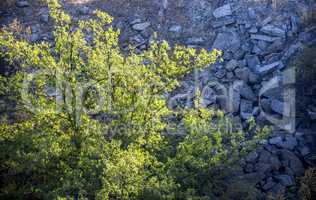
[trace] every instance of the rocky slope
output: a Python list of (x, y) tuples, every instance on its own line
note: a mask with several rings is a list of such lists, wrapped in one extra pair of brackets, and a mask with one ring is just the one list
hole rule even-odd
[[(296, 177), (303, 175), (305, 168), (316, 163), (314, 156), (316, 151), (313, 147), (316, 129), (315, 80), (301, 80), (301, 76), (295, 68), (303, 67), (295, 63), (295, 58), (308, 47), (316, 46), (316, 2), (312, 0), (279, 1), (275, 0), (244, 1), (236, 0), (115, 0), (74, 0), (70, 1), (63, 0), (66, 10), (78, 19), (84, 19), (89, 18), (95, 9), (103, 9), (115, 17), (114, 26), (122, 30), (121, 41), (123, 50), (127, 50), (129, 44), (136, 46), (140, 51), (147, 48), (154, 32), (158, 32), (158, 38), (165, 39), (173, 44), (180, 43), (197, 48), (220, 49), (224, 52), (223, 61), (217, 64), (186, 78), (181, 89), (170, 96), (169, 106), (173, 108), (184, 105), (190, 105), (195, 89), (200, 87), (204, 106), (224, 109), (234, 122), (245, 128), (249, 125), (247, 120), (253, 117), (259, 125), (273, 125), (273, 133), (269, 141), (263, 141), (264, 145), (242, 162), (244, 173), (238, 174), (240, 178), (247, 179), (266, 195), (270, 193), (275, 196), (280, 193), (284, 193), (295, 200), (296, 182)], [(17, 0), (16, 7), (9, 10), (1, 11), (1, 25), (8, 25), (16, 18), (21, 22), (21, 26), (31, 28), (32, 33), (29, 39), (34, 42), (42, 40), (51, 40), (51, 22), (49, 18), (47, 7), (37, 1)], [(298, 106), (295, 99), (306, 104)], [(316, 51), (308, 52), (316, 57)]]

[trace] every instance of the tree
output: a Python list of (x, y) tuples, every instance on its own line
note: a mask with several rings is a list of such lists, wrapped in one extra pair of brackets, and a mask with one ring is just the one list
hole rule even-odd
[[(121, 52), (118, 41), (119, 31), (111, 27), (112, 17), (101, 11), (95, 11), (95, 17), (88, 20), (75, 22), (65, 13), (57, 0), (47, 0), (51, 15), (55, 23), (54, 39), (52, 43), (45, 42), (31, 43), (21, 38), (16, 38), (12, 32), (4, 30), (0, 33), (0, 56), (12, 64), (19, 65), (19, 70), (10, 77), (1, 77), (0, 95), (14, 102), (14, 110), (7, 111), (13, 113), (13, 120), (3, 119), (0, 128), (0, 146), (1, 198), (28, 199), (171, 199), (210, 198), (212, 192), (200, 187), (203, 182), (215, 186), (217, 178), (214, 174), (214, 170), (223, 165), (229, 165), (243, 155), (244, 143), (255, 144), (259, 137), (247, 142), (242, 132), (227, 132), (224, 128), (214, 129), (214, 119), (225, 120), (223, 113), (199, 107), (177, 111), (167, 108), (165, 94), (171, 92), (178, 87), (183, 77), (194, 69), (199, 69), (216, 62), (221, 55), (220, 51), (197, 50), (178, 45), (172, 48), (164, 41), (153, 41), (149, 48), (141, 53), (135, 53), (132, 49), (126, 56)], [(172, 115), (176, 115), (183, 121), (186, 136), (177, 140), (163, 134), (172, 123), (165, 120)], [(175, 127), (182, 123), (177, 121)], [(232, 154), (234, 159), (228, 157)]]

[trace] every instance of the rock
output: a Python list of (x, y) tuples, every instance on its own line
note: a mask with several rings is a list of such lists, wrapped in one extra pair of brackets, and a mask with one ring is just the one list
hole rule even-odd
[(169, 30), (170, 32), (179, 33), (182, 31), (182, 27), (179, 25), (174, 25), (170, 27)]
[(251, 117), (252, 117), (253, 105), (252, 101), (248, 101), (248, 100), (241, 99), (240, 106), (240, 115), (242, 119), (247, 120)]
[(151, 25), (150, 22), (144, 22), (142, 23), (137, 23), (132, 26), (133, 29), (137, 31), (142, 31), (146, 29)]
[(263, 190), (267, 191), (274, 187), (276, 184), (273, 180), (272, 176), (271, 178), (270, 176), (266, 181), (266, 182), (262, 187)]
[(276, 62), (262, 66), (257, 68), (258, 73), (262, 75), (264, 75), (273, 71), (277, 69), (277, 67), (283, 65), (281, 61), (278, 61)]
[(258, 32), (258, 29), (255, 27), (250, 27), (252, 28), (248, 30), (248, 32), (253, 34)]
[(248, 82), (250, 70), (248, 68), (244, 67), (242, 68), (236, 68), (234, 72), (236, 77), (246, 82)]
[(225, 67), (228, 71), (232, 71), (237, 67), (238, 67), (239, 64), (237, 60), (233, 59), (229, 61), (225, 66)]
[(223, 32), (225, 33), (220, 33), (217, 35), (212, 47), (213, 49), (226, 50), (230, 49), (230, 50), (234, 52), (238, 50), (240, 47), (240, 39), (237, 33), (233, 32)]
[(259, 56), (253, 55), (247, 55), (245, 56), (246, 62), (248, 67), (252, 69), (256, 69), (259, 65), (260, 67), (260, 61), (258, 57)]
[(232, 72), (228, 72), (226, 75), (227, 79), (232, 80), (234, 77), (234, 73)]
[(215, 103), (216, 103), (216, 93), (213, 89), (209, 87), (205, 87), (204, 89), (203, 87), (202, 94), (202, 106), (206, 107)]
[(257, 159), (259, 156), (257, 152), (255, 151), (253, 152), (252, 152), (246, 157), (246, 161), (252, 163), (256, 163)]
[(44, 23), (48, 23), (49, 19), (49, 14), (44, 13), (40, 15), (40, 21)]
[(269, 142), (270, 144), (280, 146), (280, 145), (283, 141), (281, 136), (279, 136), (269, 139)]
[(249, 100), (253, 102), (257, 100), (256, 96), (252, 90), (251, 87), (250, 87), (246, 84), (244, 83), (241, 88), (240, 91), (240, 93), (241, 97), (246, 98), (244, 99)]
[(275, 37), (271, 37), (266, 35), (255, 34), (251, 34), (251, 39), (258, 40), (266, 41), (267, 42), (273, 42), (279, 38)]
[(226, 70), (224, 69), (219, 69), (214, 75), (215, 77), (221, 79), (225, 77), (226, 75)]
[(285, 150), (280, 150), (278, 153), (279, 156), (283, 166), (287, 166), (294, 172), (295, 176), (302, 176), (304, 173), (304, 167), (302, 163), (298, 157), (293, 153), (291, 151), (287, 150), (283, 149)]
[(284, 102), (282, 102), (276, 99), (272, 99), (271, 102), (271, 107), (272, 111), (273, 111), (281, 115), (283, 114), (284, 108)]
[(274, 185), (274, 187), (270, 189), (269, 193), (270, 193), (272, 199), (276, 199), (280, 197), (281, 194), (282, 196), (285, 192), (285, 186), (281, 185), (283, 184), (277, 183), (279, 184)]
[(187, 45), (202, 45), (204, 43), (204, 39), (200, 37), (191, 37), (193, 38), (189, 38), (186, 42)]
[(271, 25), (267, 25), (261, 28), (261, 32), (271, 35), (281, 37), (285, 37), (286, 33), (285, 30), (279, 28)]
[(306, 146), (300, 146), (298, 147), (299, 153), (303, 156), (305, 156), (311, 153), (310, 149)]
[(79, 12), (83, 15), (87, 15), (91, 14), (91, 9), (89, 7), (85, 6), (80, 6), (79, 8)]
[(252, 116), (258, 116), (260, 113), (260, 111), (259, 107), (255, 107), (253, 110), (252, 114), (254, 115)]
[(213, 15), (215, 18), (219, 18), (227, 16), (232, 15), (232, 11), (231, 6), (230, 4), (226, 4), (214, 10)]
[(292, 136), (286, 136), (285, 139), (282, 144), (281, 147), (289, 150), (294, 150), (294, 149), (297, 145), (298, 144), (296, 138)]
[(309, 116), (311, 120), (316, 120), (316, 112), (309, 110), (307, 110)]
[(264, 26), (268, 24), (272, 21), (272, 18), (270, 16), (266, 18), (261, 22), (261, 26)]
[(288, 175), (277, 175), (273, 177), (281, 183), (279, 184), (281, 184), (286, 187), (292, 186), (296, 184), (295, 183), (294, 178)]
[(27, 0), (19, 0), (17, 1), (16, 2), (16, 6), (20, 8), (29, 7), (30, 5)]
[(271, 103), (270, 99), (269, 99), (264, 98), (260, 99), (259, 105), (264, 112), (269, 113), (271, 112)]
[(225, 19), (221, 19), (216, 21), (212, 23), (213, 28), (216, 28), (229, 25), (232, 24), (233, 24), (237, 21), (236, 20), (232, 18), (229, 18)]
[(248, 80), (249, 78), (249, 83), (251, 84), (255, 84), (260, 83), (260, 77), (256, 74), (250, 71), (249, 76)]

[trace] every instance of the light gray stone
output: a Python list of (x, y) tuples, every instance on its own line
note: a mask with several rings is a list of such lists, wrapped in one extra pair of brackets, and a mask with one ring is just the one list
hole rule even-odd
[(169, 30), (170, 32), (179, 33), (182, 31), (182, 27), (179, 25), (174, 25), (170, 27)]
[(228, 71), (232, 71), (237, 67), (239, 66), (239, 62), (237, 60), (233, 59), (229, 61), (225, 66), (225, 67)]
[(234, 72), (236, 77), (243, 81), (248, 82), (249, 78), (249, 76), (250, 70), (248, 68), (244, 67), (242, 68), (236, 68)]
[(282, 64), (282, 62), (280, 61), (278, 61), (276, 62), (262, 66), (257, 68), (258, 73), (262, 75), (264, 75), (273, 71), (277, 69), (279, 65), (280, 67)]
[(245, 83), (244, 83), (241, 88), (240, 93), (241, 97), (242, 97), (253, 102), (257, 100), (256, 96), (252, 90), (250, 86), (249, 86)]
[(230, 49), (233, 51), (235, 51), (239, 49), (241, 44), (240, 41), (240, 39), (237, 33), (235, 32), (223, 32), (225, 33), (220, 33), (217, 35), (212, 47), (213, 49), (224, 50)]
[(232, 11), (231, 6), (230, 4), (226, 4), (214, 10), (213, 15), (215, 18), (219, 18), (227, 16), (232, 15)]
[(285, 30), (282, 29), (274, 26), (272, 25), (267, 25), (261, 28), (261, 32), (271, 35), (281, 37), (285, 37), (286, 33)]
[(189, 38), (186, 42), (187, 45), (200, 45), (204, 43), (204, 39), (200, 37), (193, 37)]
[(236, 20), (232, 18), (227, 18), (229, 19), (221, 19), (214, 22), (212, 24), (213, 27), (216, 28), (229, 25), (233, 24), (237, 21)]
[(251, 101), (246, 100), (242, 99), (241, 98), (240, 107), (240, 115), (242, 119), (247, 120), (251, 117), (252, 117), (253, 106), (253, 102)]
[(276, 184), (273, 180), (273, 178), (271, 177), (269, 177), (264, 185), (262, 186), (263, 190), (267, 191), (274, 187)]
[(281, 115), (283, 114), (284, 108), (284, 102), (280, 101), (276, 99), (272, 99), (271, 102), (271, 109), (275, 112)]
[(273, 42), (279, 38), (277, 37), (273, 37), (265, 35), (257, 34), (251, 34), (251, 39), (258, 40), (266, 41), (267, 42)]
[(20, 8), (23, 8), (31, 6), (30, 5), (28, 1), (26, 0), (19, 0), (17, 1), (16, 2), (16, 6)]
[(278, 175), (274, 176), (283, 186), (287, 187), (295, 185), (295, 182), (293, 177), (288, 175)]
[(150, 22), (144, 22), (142, 23), (137, 23), (132, 26), (133, 29), (137, 31), (142, 31), (146, 29), (151, 25)]
[(253, 55), (247, 55), (245, 56), (246, 62), (249, 68), (254, 69), (256, 69), (259, 65), (260, 67), (260, 61), (258, 57), (259, 56)]

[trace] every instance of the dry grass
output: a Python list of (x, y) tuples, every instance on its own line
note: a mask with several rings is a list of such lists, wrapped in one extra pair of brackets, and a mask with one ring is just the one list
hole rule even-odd
[(316, 168), (312, 168), (307, 170), (306, 169), (305, 175), (301, 180), (301, 184), (299, 192), (300, 199), (303, 200), (312, 200), (316, 198)]
[(15, 2), (15, 0), (0, 0), (0, 9), (7, 9), (13, 6), (14, 6)]

